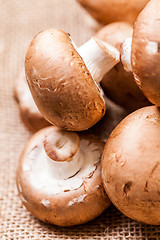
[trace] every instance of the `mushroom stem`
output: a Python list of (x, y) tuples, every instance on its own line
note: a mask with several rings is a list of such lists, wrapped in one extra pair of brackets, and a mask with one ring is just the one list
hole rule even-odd
[(124, 42), (122, 46), (121, 55), (121, 61), (125, 70), (128, 72), (132, 72), (131, 59), (131, 51), (132, 41), (132, 37), (128, 38), (124, 41)]
[(54, 177), (54, 179), (60, 180), (64, 180), (68, 179), (72, 177), (77, 173), (78, 173), (81, 168), (81, 167), (83, 164), (84, 159), (83, 155), (79, 149), (78, 151), (73, 157), (71, 161), (58, 162), (53, 160), (47, 156), (48, 167), (49, 169), (50, 174)]
[(44, 149), (47, 156), (47, 160), (49, 168), (50, 173), (57, 179), (67, 179), (71, 177), (77, 173), (80, 169), (82, 165), (84, 160), (83, 155), (80, 150), (80, 143), (79, 136), (75, 133), (65, 131), (58, 129), (56, 129), (47, 136), (46, 137), (44, 143)]
[(111, 45), (95, 37), (92, 37), (90, 40), (85, 43), (80, 47), (77, 50), (79, 54), (83, 59), (86, 65), (86, 66), (91, 74), (92, 77), (95, 82), (99, 83), (107, 72), (109, 72), (120, 60), (120, 54), (118, 50)]

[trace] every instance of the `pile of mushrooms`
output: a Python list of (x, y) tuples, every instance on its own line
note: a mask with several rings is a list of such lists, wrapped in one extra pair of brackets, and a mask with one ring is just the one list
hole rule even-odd
[[(26, 54), (25, 65), (26, 78), (33, 98), (42, 115), (52, 126), (42, 129), (32, 136), (21, 155), (17, 171), (17, 186), (22, 202), (31, 213), (42, 221), (62, 226), (69, 226), (84, 223), (97, 217), (112, 203), (127, 216), (141, 222), (155, 225), (160, 224), (160, 179), (159, 175), (160, 157), (160, 108), (160, 85), (159, 74), (160, 70), (158, 65), (160, 37), (159, 31), (160, 25), (158, 14), (160, 10), (160, 2), (156, 0), (151, 0), (139, 15), (134, 26), (132, 35), (132, 28), (128, 23), (122, 22), (112, 23), (104, 28), (78, 49), (68, 34), (60, 30), (52, 29), (41, 32), (35, 36), (30, 45)], [(104, 115), (107, 108), (103, 91), (100, 84), (100, 80), (105, 92), (113, 100), (130, 111), (137, 110), (123, 119), (112, 132), (108, 138), (104, 148), (104, 142), (89, 133)], [(129, 1), (133, 11), (135, 4), (139, 7), (134, 11), (130, 18), (126, 15), (127, 20), (132, 22), (138, 13), (148, 1)], [(71, 132), (87, 130), (86, 134)], [(118, 85), (124, 86), (120, 88), (122, 98), (118, 91)], [(111, 4), (112, 1), (104, 1), (105, 4)], [(83, 1), (84, 5), (91, 2), (92, 1)], [(126, 6), (129, 14), (129, 2)], [(152, 103), (157, 106), (146, 106)], [(108, 23), (113, 18), (108, 17)], [(102, 2), (95, 1), (95, 5)], [(115, 2), (114, 9), (118, 8)], [(124, 2), (119, 1), (119, 6)], [(101, 122), (103, 130), (103, 118)]]
[[(159, 174), (160, 158), (160, 81), (159, 77), (160, 73), (159, 63), (160, 55), (159, 51), (160, 37), (159, 29), (160, 29), (159, 13), (160, 9), (160, 2), (157, 0), (151, 0), (137, 18), (134, 28), (132, 39), (127, 39), (124, 44), (123, 48), (125, 49), (123, 59), (124, 64), (127, 70), (133, 72), (137, 84), (149, 100), (158, 106), (146, 107), (138, 110), (126, 117), (114, 130), (108, 139), (103, 153), (102, 164), (102, 178), (105, 189), (110, 199), (115, 206), (127, 216), (141, 222), (149, 224), (158, 225), (160, 224), (160, 176)], [(128, 58), (129, 54), (132, 58)]]
[[(99, 215), (110, 205), (110, 201), (104, 191), (102, 184), (100, 173), (100, 161), (104, 146), (103, 142), (87, 134), (83, 135), (79, 137), (78, 134), (64, 131), (64, 129), (71, 130), (84, 130), (95, 124), (105, 114), (105, 103), (102, 90), (97, 83), (103, 78), (104, 74), (112, 68), (119, 60), (119, 51), (110, 45), (94, 37), (77, 50), (69, 35), (59, 30), (51, 29), (40, 33), (32, 41), (27, 52), (25, 64), (26, 72), (26, 76), (31, 92), (36, 103), (43, 116), (55, 126), (45, 128), (33, 135), (26, 146), (20, 158), (17, 173), (17, 185), (19, 193), (23, 203), (30, 212), (42, 221), (62, 226), (67, 226), (81, 224), (93, 219)], [(98, 55), (98, 62), (96, 59)]]

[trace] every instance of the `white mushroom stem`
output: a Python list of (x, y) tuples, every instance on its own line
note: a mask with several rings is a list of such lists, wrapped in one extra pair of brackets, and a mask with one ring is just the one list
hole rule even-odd
[(103, 41), (102, 41), (95, 37), (92, 37), (92, 38), (80, 47), (77, 50), (79, 54), (83, 59), (87, 68), (89, 71), (94, 81), (98, 83), (101, 81), (105, 74), (111, 70), (120, 60), (120, 54), (118, 50), (109, 44)]
[(79, 149), (78, 151), (71, 160), (71, 161), (58, 162), (51, 159), (47, 156), (48, 167), (51, 177), (52, 175), (54, 179), (60, 180), (64, 180), (68, 179), (72, 177), (77, 173), (80, 171), (81, 167), (83, 164), (84, 159), (83, 155)]
[(122, 46), (121, 57), (121, 61), (125, 70), (128, 72), (132, 72), (131, 59), (131, 52), (132, 38), (130, 37), (131, 38), (127, 38), (124, 42)]
[(84, 159), (82, 154), (80, 150), (80, 141), (79, 136), (75, 133), (64, 131), (60, 129), (56, 128), (52, 133), (47, 136), (44, 142), (44, 147), (47, 158), (50, 174), (52, 174), (53, 175), (55, 179), (67, 179), (71, 177), (77, 173), (80, 169), (83, 164)]

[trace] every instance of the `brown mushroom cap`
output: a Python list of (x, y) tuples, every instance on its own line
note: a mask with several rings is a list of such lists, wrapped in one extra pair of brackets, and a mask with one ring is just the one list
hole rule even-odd
[(41, 129), (50, 125), (50, 123), (45, 120), (39, 111), (36, 105), (35, 104), (29, 89), (26, 81), (24, 68), (18, 76), (18, 77), (15, 82), (14, 91), (14, 96), (18, 104), (19, 109), (21, 118), (23, 122), (28, 129), (33, 132), (35, 132)]
[(72, 41), (68, 35), (62, 31), (51, 29), (39, 33), (32, 41), (27, 52), (25, 61), (26, 75), (33, 98), (43, 116), (51, 123), (68, 130), (79, 131), (87, 129), (93, 125), (101, 119), (105, 112), (105, 104), (99, 88), (92, 78), (83, 60), (78, 53), (75, 48)]
[(149, 101), (158, 106), (160, 106), (160, 65), (159, 67), (160, 59), (160, 50), (159, 52), (160, 46), (160, 23), (159, 19), (160, 5), (160, 1), (156, 0), (151, 0), (146, 6), (143, 11), (139, 15), (135, 24), (133, 35), (132, 48), (131, 59), (132, 67), (135, 77), (136, 81), (138, 85), (145, 95), (149, 100)]
[[(36, 154), (41, 144), (42, 146), (46, 136), (51, 133), (55, 130), (56, 132), (56, 127), (48, 127), (36, 133), (30, 140), (24, 150), (20, 158), (19, 165), (17, 171), (17, 185), (21, 199), (23, 203), (30, 212), (39, 219), (45, 222), (51, 223), (57, 225), (63, 226), (67, 226), (81, 224), (93, 219), (99, 215), (110, 205), (110, 201), (104, 191), (101, 180), (100, 173), (100, 159), (96, 159), (97, 163), (91, 168), (91, 172), (88, 172), (86, 176), (82, 178), (80, 184), (74, 189), (69, 189), (67, 185), (63, 191), (54, 193), (55, 189), (52, 185), (50, 187), (50, 178), (47, 185), (41, 186), (39, 184), (39, 180), (35, 183), (32, 175), (33, 170), (32, 165), (32, 160), (35, 167), (35, 161), (39, 161)], [(91, 145), (88, 144), (88, 142), (95, 145), (95, 151), (100, 148), (102, 152), (104, 144), (94, 138), (87, 136), (89, 137), (81, 137), (81, 140), (87, 140), (87, 153), (89, 150)], [(41, 174), (39, 166), (35, 168), (38, 174), (44, 179), (45, 169), (44, 167)], [(68, 180), (75, 184), (75, 175)], [(47, 176), (48, 178), (49, 174), (48, 172)], [(92, 167), (89, 165), (88, 168)]]
[(134, 23), (138, 14), (144, 7), (148, 2), (150, 0), (93, 0), (77, 0), (92, 16), (100, 22), (107, 24), (116, 21), (126, 21), (132, 23)]
[[(101, 84), (105, 93), (111, 100), (120, 105), (126, 109), (130, 111), (132, 111), (145, 106), (150, 105), (149, 101), (146, 98), (136, 84), (132, 72), (126, 72), (122, 64), (123, 63), (118, 63), (116, 66), (105, 75), (101, 82)], [(125, 22), (116, 22), (108, 25), (104, 27), (99, 31), (97, 32), (96, 37), (108, 43), (113, 45), (115, 47), (120, 51), (121, 51), (121, 46), (122, 44), (126, 39), (127, 38), (132, 36), (132, 27), (129, 23)]]
[(102, 177), (105, 189), (108, 195), (115, 206), (127, 216), (141, 222), (157, 225), (160, 224), (160, 191), (159, 193), (160, 185), (160, 109), (154, 106), (150, 106), (138, 110), (126, 117), (115, 129), (110, 136), (107, 142), (103, 153), (102, 162)]

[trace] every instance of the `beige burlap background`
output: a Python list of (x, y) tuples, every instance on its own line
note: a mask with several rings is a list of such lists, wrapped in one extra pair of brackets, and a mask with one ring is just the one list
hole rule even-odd
[(70, 33), (77, 44), (81, 44), (91, 36), (99, 27), (93, 19), (73, 0), (1, 0), (0, 3), (0, 240), (34, 239), (38, 240), (43, 239), (131, 239), (160, 239), (160, 227), (151, 226), (138, 223), (126, 217), (112, 206), (103, 214), (99, 218), (85, 225), (66, 228), (53, 226), (45, 224), (34, 218), (22, 205), (17, 193), (15, 182), (16, 169), (18, 158), (30, 134), (25, 128), (21, 122), (16, 104), (13, 99), (13, 83), (24, 62), (25, 51), (32, 37), (38, 32), (44, 29), (53, 27), (62, 29)]

